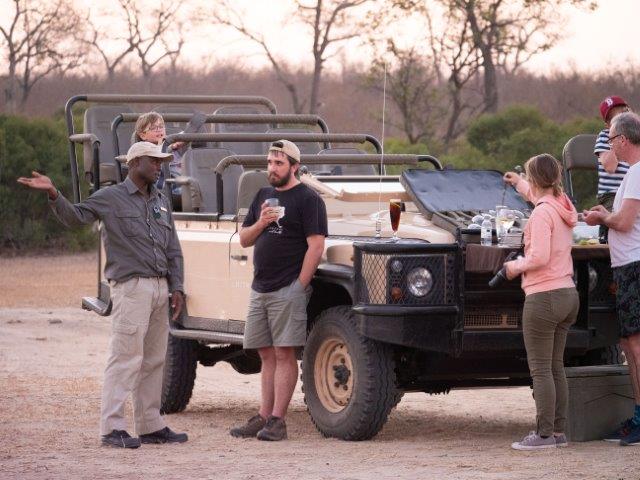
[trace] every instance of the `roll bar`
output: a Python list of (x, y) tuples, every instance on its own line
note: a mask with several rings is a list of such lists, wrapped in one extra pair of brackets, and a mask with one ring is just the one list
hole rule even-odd
[[(83, 145), (88, 144), (91, 146), (93, 154), (92, 158), (93, 176), (93, 183), (94, 187), (100, 185), (100, 174), (99, 149), (100, 141), (96, 135), (88, 133), (83, 134), (73, 134), (69, 136), (69, 140), (75, 155), (75, 144), (81, 144)], [(71, 170), (74, 192), (74, 197), (76, 204), (79, 200), (79, 192), (77, 188), (79, 185), (77, 168)], [(120, 165), (119, 162), (117, 168), (120, 169)]]
[[(206, 123), (236, 123), (240, 124), (245, 123), (270, 124), (275, 126), (277, 124), (293, 124), (318, 125), (323, 133), (329, 133), (328, 126), (326, 122), (318, 115), (304, 114), (211, 114), (207, 116)], [(123, 113), (116, 116), (111, 125), (111, 130), (116, 154), (120, 155), (119, 142), (117, 134), (117, 129), (121, 123), (135, 123), (142, 113)], [(175, 113), (163, 113), (162, 115), (164, 122), (188, 122), (191, 118), (191, 114)], [(326, 141), (323, 148), (330, 148), (330, 144)]]
[[(383, 159), (385, 165), (410, 165), (417, 166), (421, 163), (426, 162), (432, 164), (436, 170), (444, 169), (438, 159), (429, 155), (397, 154), (382, 155), (376, 154), (326, 154), (322, 155), (314, 154), (301, 154), (301, 162), (308, 165), (325, 164), (364, 165), (379, 165)], [(258, 168), (266, 166), (266, 159), (264, 155), (232, 155), (222, 159), (215, 168), (216, 180), (216, 190), (218, 209), (220, 212), (224, 211), (224, 207), (223, 184), (222, 175), (225, 169), (232, 165), (239, 165), (249, 168)]]
[[(223, 104), (246, 105), (263, 105), (273, 114), (277, 114), (277, 109), (274, 103), (266, 97), (260, 96), (205, 95), (147, 95), (125, 94), (83, 94), (73, 96), (66, 101), (65, 108), (65, 120), (69, 137), (75, 134), (72, 111), (74, 105), (79, 102), (108, 103), (146, 103), (197, 104)], [(72, 185), (75, 203), (80, 202), (80, 197), (77, 160), (75, 148), (75, 142), (69, 139), (68, 147), (72, 179)]]
[(165, 140), (169, 144), (180, 141), (188, 142), (272, 142), (285, 138), (293, 142), (321, 142), (354, 143), (363, 144), (368, 142), (372, 144), (378, 153), (382, 153), (382, 148), (380, 143), (374, 136), (366, 134), (313, 133), (292, 133), (274, 132), (272, 133), (207, 133), (185, 134), (176, 134), (168, 135)]
[[(436, 170), (444, 169), (438, 159), (429, 155), (401, 154), (387, 154), (383, 156), (379, 154), (325, 154), (321, 155), (313, 154), (301, 154), (301, 163), (308, 165), (326, 164), (349, 165), (380, 165), (383, 158), (385, 165), (408, 165), (417, 166), (421, 163), (426, 162), (432, 164)], [(215, 173), (221, 176), (226, 168), (232, 165), (239, 165), (249, 168), (262, 168), (266, 167), (266, 155), (231, 155), (220, 161), (215, 169)]]

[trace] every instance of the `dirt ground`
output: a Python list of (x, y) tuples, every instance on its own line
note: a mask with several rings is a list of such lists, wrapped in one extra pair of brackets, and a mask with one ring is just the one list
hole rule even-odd
[(240, 376), (225, 363), (209, 368), (199, 367), (194, 394), (186, 412), (169, 416), (167, 421), (174, 430), (189, 432), (190, 442), (178, 446), (147, 446), (128, 451), (100, 447), (97, 432), (101, 378), (106, 358), (110, 320), (78, 309), (80, 296), (95, 294), (96, 265), (93, 254), (67, 256), (0, 259), (0, 451), (0, 479), (94, 479), (98, 478), (243, 479), (267, 478), (338, 479), (400, 478), (405, 479), (523, 479), (540, 478), (569, 479), (639, 479), (638, 447), (622, 447), (602, 441), (572, 444), (569, 448), (538, 452), (515, 452), (508, 445), (533, 427), (534, 407), (529, 388), (465, 390), (437, 396), (416, 393), (406, 394), (381, 433), (369, 442), (348, 442), (323, 438), (315, 429), (306, 413), (299, 384), (287, 419), (290, 441), (275, 443), (230, 438), (228, 428), (253, 414), (257, 410), (258, 376)]

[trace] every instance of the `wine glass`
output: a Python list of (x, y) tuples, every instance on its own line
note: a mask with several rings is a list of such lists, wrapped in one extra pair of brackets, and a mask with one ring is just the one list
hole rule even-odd
[(516, 213), (511, 209), (505, 208), (501, 208), (498, 212), (496, 218), (496, 226), (498, 238), (498, 242), (501, 244), (503, 241), (505, 236), (509, 231), (510, 228), (514, 225), (516, 217)]
[(397, 230), (398, 231), (401, 213), (402, 207), (402, 201), (399, 199), (390, 199), (389, 206), (389, 210), (391, 225), (393, 231), (393, 235), (391, 239), (392, 242), (398, 242)]
[(278, 198), (269, 198), (265, 200), (269, 208), (271, 208), (273, 212), (278, 214), (278, 218), (275, 222), (278, 228), (282, 228), (279, 222), (285, 215), (285, 206), (280, 206)]

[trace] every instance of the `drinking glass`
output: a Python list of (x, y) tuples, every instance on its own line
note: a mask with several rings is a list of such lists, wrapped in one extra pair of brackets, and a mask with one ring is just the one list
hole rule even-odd
[(399, 226), (400, 219), (402, 207), (402, 201), (399, 199), (390, 199), (389, 210), (391, 225), (393, 231), (393, 235), (391, 241), (396, 243), (398, 240), (397, 233)]
[(509, 230), (514, 224), (516, 217), (515, 212), (511, 209), (505, 207), (497, 210), (496, 223), (496, 230), (498, 238), (498, 242), (500, 245), (503, 241), (504, 237), (509, 231)]
[(279, 199), (277, 198), (269, 198), (264, 201), (267, 203), (268, 207), (278, 213), (278, 217), (275, 223), (280, 227), (279, 220), (284, 217), (285, 213), (285, 207), (279, 205)]

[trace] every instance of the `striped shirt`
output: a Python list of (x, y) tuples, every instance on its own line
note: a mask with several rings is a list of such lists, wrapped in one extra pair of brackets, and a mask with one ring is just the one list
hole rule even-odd
[[(618, 164), (614, 173), (608, 173), (598, 160), (598, 195), (609, 192), (615, 193), (618, 189), (622, 181), (630, 166), (627, 162), (618, 161)], [(597, 157), (602, 152), (610, 151), (610, 147), (608, 143), (609, 137), (609, 129), (603, 129), (599, 134), (596, 141), (594, 149), (594, 153)]]

